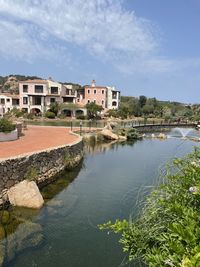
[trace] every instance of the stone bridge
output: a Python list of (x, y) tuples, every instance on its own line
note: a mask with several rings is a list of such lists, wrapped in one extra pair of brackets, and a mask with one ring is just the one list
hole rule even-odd
[(140, 132), (144, 132), (159, 131), (166, 131), (171, 129), (172, 128), (181, 127), (190, 128), (195, 128), (197, 127), (197, 123), (185, 122), (165, 122), (155, 123), (157, 122), (149, 123), (134, 122), (136, 121), (129, 123), (129, 126), (136, 129)]

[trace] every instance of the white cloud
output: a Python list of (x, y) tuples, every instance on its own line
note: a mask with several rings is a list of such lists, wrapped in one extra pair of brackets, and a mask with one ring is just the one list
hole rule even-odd
[[(8, 20), (18, 22), (22, 25), (28, 23), (37, 27), (43, 32), (43, 35), (50, 35), (67, 43), (74, 44), (85, 47), (90, 53), (96, 56), (107, 56), (112, 60), (113, 53), (129, 53), (133, 56), (148, 54), (155, 50), (157, 43), (153, 35), (152, 26), (150, 22), (143, 19), (139, 18), (133, 13), (126, 11), (122, 8), (122, 1), (118, 0), (77, 0), (73, 1), (69, 0), (51, 0), (47, 1), (33, 0), (0, 0), (0, 14), (6, 16)], [(24, 43), (27, 41), (31, 47), (30, 40), (26, 40), (27, 37), (21, 28), (21, 35)], [(9, 38), (13, 37), (10, 33)], [(20, 31), (19, 26), (16, 28)], [(35, 40), (37, 38), (31, 38)]]
[[(2, 57), (18, 61), (24, 61), (30, 63), (38, 59), (43, 60), (47, 59), (54, 60), (58, 60), (61, 52), (64, 48), (60, 46), (50, 45), (42, 41), (47, 38), (43, 32), (38, 32), (37, 28), (31, 25), (14, 23), (9, 21), (4, 20), (0, 20), (0, 58)], [(67, 57), (61, 59), (63, 60), (68, 60)]]
[(4, 41), (0, 43), (0, 57), (5, 56), (27, 61), (31, 62), (35, 59), (49, 59), (55, 62), (70, 62), (70, 58), (69, 53), (65, 47), (69, 45), (75, 45), (86, 49), (91, 55), (99, 60), (110, 63), (121, 72), (131, 74), (144, 73), (164, 73), (182, 70), (191, 66), (200, 66), (199, 59), (172, 60), (165, 57), (159, 56), (159, 37), (157, 34), (157, 27), (149, 21), (139, 17), (133, 12), (128, 11), (123, 8), (123, 0), (50, 0), (46, 1), (40, 0), (0, 0), (0, 39)]

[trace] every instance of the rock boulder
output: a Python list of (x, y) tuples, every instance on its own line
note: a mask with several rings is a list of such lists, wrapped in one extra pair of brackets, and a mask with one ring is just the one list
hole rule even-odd
[(158, 136), (158, 138), (162, 139), (166, 139), (167, 137), (164, 133), (160, 133)]
[(114, 134), (111, 130), (105, 129), (103, 129), (100, 133), (105, 139), (112, 140), (118, 140), (119, 139), (118, 135)]
[(15, 206), (25, 207), (29, 208), (33, 208), (37, 209), (42, 207), (44, 203), (43, 197), (42, 196), (35, 182), (33, 181), (30, 182), (30, 181), (25, 180), (12, 187), (8, 190), (8, 198), (11, 204)]

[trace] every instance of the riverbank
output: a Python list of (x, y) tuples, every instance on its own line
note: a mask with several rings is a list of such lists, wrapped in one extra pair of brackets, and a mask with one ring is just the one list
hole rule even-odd
[(71, 133), (69, 128), (63, 127), (45, 127), (29, 126), (24, 135), (18, 140), (11, 142), (6, 142), (0, 143), (0, 174), (1, 178), (0, 183), (0, 205), (7, 201), (7, 190), (22, 180), (33, 180), (41, 187), (49, 183), (55, 179), (55, 175), (67, 168), (72, 168), (78, 165), (83, 156), (83, 146), (82, 137)]

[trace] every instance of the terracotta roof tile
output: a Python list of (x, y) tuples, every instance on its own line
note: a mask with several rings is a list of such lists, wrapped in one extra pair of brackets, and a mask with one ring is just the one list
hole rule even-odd
[(35, 80), (31, 80), (19, 81), (19, 83), (26, 83), (24, 84), (29, 83), (43, 84), (47, 84), (47, 81), (46, 80), (34, 79)]

